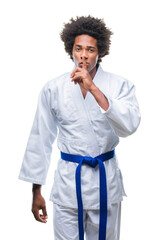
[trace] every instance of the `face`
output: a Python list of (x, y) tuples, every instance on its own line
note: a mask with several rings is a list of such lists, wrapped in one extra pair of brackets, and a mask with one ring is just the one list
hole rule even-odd
[(94, 38), (88, 35), (84, 35), (84, 34), (76, 37), (75, 40), (73, 47), (72, 55), (74, 63), (75, 63), (76, 67), (80, 67), (82, 68), (83, 63), (83, 59), (85, 59), (87, 66), (87, 70), (91, 73), (95, 71), (96, 71), (96, 66), (98, 59), (98, 55), (97, 40)]

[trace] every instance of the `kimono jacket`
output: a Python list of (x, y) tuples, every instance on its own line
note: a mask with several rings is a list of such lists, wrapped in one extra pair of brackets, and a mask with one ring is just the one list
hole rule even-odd
[[(62, 75), (46, 83), (42, 89), (39, 96), (37, 109), (25, 152), (19, 177), (22, 180), (41, 185), (45, 184), (45, 182), (49, 166), (52, 150), (52, 145), (57, 135), (57, 144), (60, 151), (71, 154), (94, 157), (112, 150), (119, 144), (119, 137), (126, 137), (134, 132), (138, 127), (140, 120), (140, 116), (138, 104), (135, 95), (135, 88), (133, 84), (127, 80), (121, 77), (108, 72), (103, 71), (100, 64), (93, 80), (94, 84), (100, 89), (107, 98), (109, 102), (109, 107), (106, 112), (100, 107), (92, 94), (88, 91), (84, 100), (79, 84), (75, 85), (71, 80), (70, 76), (71, 72)], [(58, 161), (58, 165), (54, 175), (54, 182), (50, 196), (50, 200), (57, 204), (68, 207), (77, 208), (75, 173), (78, 163), (65, 161), (60, 158)], [(83, 164), (81, 170), (81, 185), (82, 191), (83, 209), (99, 209), (99, 165), (94, 168), (87, 165)], [(111, 207), (111, 203), (116, 203), (123, 200), (123, 196), (126, 196), (124, 189), (121, 171), (120, 171), (117, 158), (116, 156), (108, 161), (104, 162), (107, 179), (108, 207)]]

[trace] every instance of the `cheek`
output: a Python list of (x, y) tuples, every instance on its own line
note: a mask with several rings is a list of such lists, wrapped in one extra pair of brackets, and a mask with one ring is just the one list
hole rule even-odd
[(98, 54), (94, 59), (94, 64), (96, 65), (98, 61)]
[(74, 55), (72, 55), (73, 61), (75, 64), (76, 66), (78, 62), (78, 61), (77, 57)]

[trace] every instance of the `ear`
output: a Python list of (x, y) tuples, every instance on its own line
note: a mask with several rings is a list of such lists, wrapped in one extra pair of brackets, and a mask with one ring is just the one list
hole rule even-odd
[(97, 63), (99, 64), (101, 61), (102, 56), (100, 55), (99, 54)]
[(102, 56), (100, 54), (98, 57), (98, 61), (101, 60)]

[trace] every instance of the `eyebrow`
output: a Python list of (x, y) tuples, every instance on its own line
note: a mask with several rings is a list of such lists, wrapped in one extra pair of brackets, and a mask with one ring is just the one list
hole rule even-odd
[[(91, 49), (89, 48), (96, 49), (96, 47), (91, 46), (87, 46), (87, 48), (88, 48)], [(76, 44), (75, 47), (82, 47), (82, 45)]]

